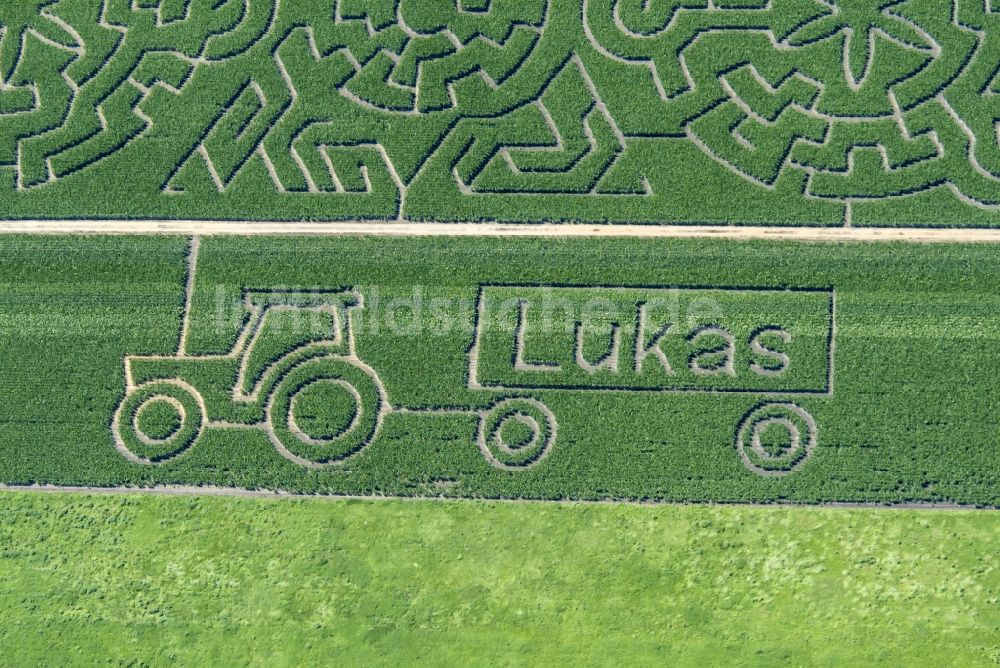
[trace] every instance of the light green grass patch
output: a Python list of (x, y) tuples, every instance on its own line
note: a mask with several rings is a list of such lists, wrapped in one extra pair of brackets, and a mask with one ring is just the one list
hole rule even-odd
[(997, 549), (1000, 516), (992, 512), (539, 504), (527, 503), (283, 500), (8, 493), (0, 495), (3, 587), (0, 593), (0, 654), (8, 665), (109, 662), (113, 665), (180, 663), (299, 665), (336, 660), (344, 665), (461, 664), (605, 665), (626, 655), (632, 665), (988, 665), (1000, 660)]

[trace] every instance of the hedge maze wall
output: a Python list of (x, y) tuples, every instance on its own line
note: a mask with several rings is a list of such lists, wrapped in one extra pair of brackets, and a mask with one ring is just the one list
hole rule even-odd
[(1000, 155), (996, 75), (1000, 66), (1000, 17), (982, 0), (142, 0), (18, 0), (0, 4), (0, 208), (7, 219), (117, 218), (316, 220), (361, 219), (754, 223), (758, 224), (995, 226), (1000, 223)]

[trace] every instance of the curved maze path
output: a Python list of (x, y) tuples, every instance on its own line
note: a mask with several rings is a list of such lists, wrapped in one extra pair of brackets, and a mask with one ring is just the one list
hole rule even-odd
[(751, 224), (992, 226), (1000, 224), (1000, 107), (997, 103), (1000, 23), (987, 3), (956, 0), (458, 0), (431, 4), (415, 0), (26, 0), (0, 6), (0, 198), (10, 219), (72, 219), (449, 220), (740, 223)]
[(0, 199), (8, 219), (359, 220), (446, 220), (741, 223), (746, 224), (1000, 226), (1000, 157), (998, 89), (1000, 18), (986, 2), (965, 0), (447, 0), (25, 0), (0, 6)]

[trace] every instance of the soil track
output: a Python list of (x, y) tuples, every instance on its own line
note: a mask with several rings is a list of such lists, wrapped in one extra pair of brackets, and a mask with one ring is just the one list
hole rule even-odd
[(70, 220), (66, 221), (0, 221), (0, 234), (95, 235), (155, 234), (172, 235), (273, 235), (330, 236), (363, 235), (386, 236), (462, 236), (491, 237), (495, 236), (681, 238), (718, 238), (738, 240), (766, 239), (811, 242), (900, 242), (923, 243), (1000, 243), (1000, 228), (934, 228), (806, 227), (675, 225), (515, 224), (490, 222), (478, 223), (428, 223), (401, 221), (307, 222), (127, 221)]
[(817, 508), (933, 510), (998, 511), (998, 507), (969, 505), (950, 502), (904, 502), (896, 503), (840, 502), (803, 503), (785, 502), (762, 503), (742, 502), (701, 502), (641, 501), (617, 499), (589, 500), (565, 499), (561, 500), (431, 496), (304, 494), (270, 490), (205, 486), (163, 485), (148, 487), (115, 487), (36, 485), (12, 485), (0, 484), (0, 493), (45, 493), (68, 494), (185, 496), (205, 496), (272, 499), (359, 500), (373, 502), (390, 500), (448, 502), (472, 502), (531, 504), (670, 506), (704, 506), (774, 508), (780, 507)]

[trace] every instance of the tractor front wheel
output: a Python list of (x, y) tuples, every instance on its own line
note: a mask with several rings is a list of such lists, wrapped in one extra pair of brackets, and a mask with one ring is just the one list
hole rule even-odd
[(116, 449), (129, 460), (141, 464), (158, 464), (174, 458), (189, 448), (199, 437), (205, 426), (205, 409), (200, 395), (193, 387), (178, 379), (153, 381), (131, 388), (117, 408), (112, 421), (112, 431)]

